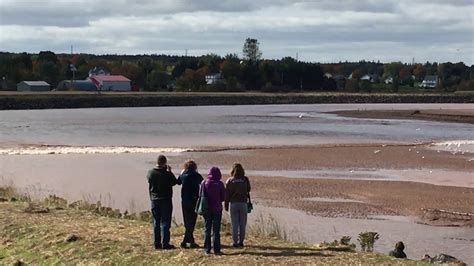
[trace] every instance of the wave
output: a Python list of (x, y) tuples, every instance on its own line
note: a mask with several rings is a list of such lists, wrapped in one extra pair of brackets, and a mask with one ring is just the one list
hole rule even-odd
[(78, 146), (46, 145), (34, 145), (30, 146), (24, 146), (12, 148), (0, 148), (0, 155), (42, 155), (65, 154), (115, 154), (138, 153), (180, 153), (193, 151), (192, 149), (180, 148), (170, 148), (148, 147), (124, 146)]

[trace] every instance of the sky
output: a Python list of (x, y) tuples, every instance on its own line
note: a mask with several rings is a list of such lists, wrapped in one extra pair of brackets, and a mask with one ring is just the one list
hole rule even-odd
[(360, 60), (390, 62), (395, 61), (414, 62), (463, 62), (469, 65), (474, 64), (474, 0), (264, 0), (108, 0), (96, 1), (74, 0), (0, 0), (0, 52), (36, 52), (48, 50), (58, 53), (69, 53), (72, 45), (74, 53), (113, 54), (161, 54), (184, 55), (186, 50), (188, 54), (195, 56), (212, 53), (223, 56), (232, 52), (242, 56), (243, 43), (247, 37), (258, 39), (264, 59), (277, 59), (288, 56), (295, 57), (297, 53), (299, 60), (323, 63)]

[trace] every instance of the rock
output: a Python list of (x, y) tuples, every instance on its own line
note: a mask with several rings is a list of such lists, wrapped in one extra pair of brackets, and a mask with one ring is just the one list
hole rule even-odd
[(467, 264), (460, 260), (452, 256), (446, 254), (442, 254), (442, 253), (431, 258), (428, 254), (425, 254), (424, 258), (421, 260), (423, 261), (436, 264), (452, 264), (465, 266)]
[(12, 202), (14, 202), (19, 201), (14, 197), (13, 197), (9, 200)]
[(0, 202), (6, 202), (9, 200), (5, 198), (0, 198)]
[(22, 260), (18, 260), (16, 261), (11, 265), (16, 266), (22, 266), (26, 265)]
[(67, 243), (78, 241), (80, 239), (79, 236), (75, 235), (76, 234), (72, 234), (68, 236), (67, 236), (65, 240), (65, 242), (69, 242)]
[(50, 212), (49, 208), (34, 204), (32, 204), (30, 203), (27, 208), (24, 209), (24, 212), (29, 213), (48, 213)]

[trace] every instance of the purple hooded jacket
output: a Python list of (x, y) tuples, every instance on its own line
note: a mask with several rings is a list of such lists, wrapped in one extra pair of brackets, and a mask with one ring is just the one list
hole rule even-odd
[(225, 199), (225, 186), (221, 180), (222, 176), (219, 167), (212, 167), (209, 171), (208, 175), (205, 181), (203, 181), (205, 193), (207, 197), (209, 210), (212, 212), (219, 212), (223, 210), (222, 203)]

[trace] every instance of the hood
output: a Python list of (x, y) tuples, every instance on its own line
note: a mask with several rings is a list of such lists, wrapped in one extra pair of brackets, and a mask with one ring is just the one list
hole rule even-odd
[(222, 177), (220, 169), (217, 167), (212, 167), (209, 171), (207, 178), (210, 180), (216, 181), (220, 181)]

